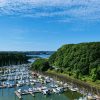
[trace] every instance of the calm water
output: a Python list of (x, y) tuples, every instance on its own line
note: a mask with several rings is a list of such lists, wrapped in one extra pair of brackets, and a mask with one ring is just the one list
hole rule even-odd
[[(40, 93), (35, 94), (35, 97), (33, 97), (30, 95), (26, 95), (22, 96), (23, 98), (23, 100), (80, 100), (78, 99), (85, 100), (80, 98), (82, 98), (82, 95), (78, 94), (80, 93), (72, 92), (68, 90), (68, 91), (62, 94), (52, 94), (48, 96), (46, 96)], [(0, 100), (19, 100), (17, 96), (16, 98), (16, 95), (14, 93), (15, 90), (19, 88), (4, 88), (6, 89), (0, 89)], [(20, 87), (20, 88), (25, 89), (29, 88), (29, 86), (23, 86), (25, 87)]]
[[(34, 56), (32, 57), (37, 56), (43, 58), (49, 58), (51, 56), (49, 55), (27, 55), (30, 56)], [(33, 62), (35, 61), (32, 59), (27, 60), (32, 63)]]
[[(46, 96), (40, 93), (36, 93), (35, 96), (36, 97), (32, 97), (31, 95), (24, 95), (22, 96), (23, 100), (87, 100), (83, 98), (82, 95), (76, 92), (73, 92), (69, 90), (66, 90), (68, 91), (62, 94), (52, 94), (48, 96)], [(33, 86), (29, 86), (25, 85), (26, 86), (13, 88), (8, 88), (0, 89), (0, 100), (19, 100), (19, 98), (15, 95), (14, 91), (18, 90), (19, 88), (24, 89), (28, 89), (28, 88)], [(41, 57), (46, 58), (50, 56), (51, 55), (38, 55)], [(35, 56), (37, 56), (36, 54)]]
[(46, 55), (45, 54), (41, 55), (29, 55), (31, 56), (35, 57), (33, 56), (38, 56), (42, 58), (46, 58), (50, 57), (50, 55)]

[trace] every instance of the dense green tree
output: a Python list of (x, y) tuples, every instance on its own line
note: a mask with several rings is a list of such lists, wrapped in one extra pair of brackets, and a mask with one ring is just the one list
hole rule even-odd
[(0, 52), (0, 67), (3, 66), (12, 65), (16, 64), (20, 64), (27, 63), (27, 62), (29, 58), (30, 57), (28, 57), (24, 54), (20, 53), (8, 52)]
[(39, 59), (35, 60), (35, 61), (32, 65), (31, 69), (37, 71), (47, 71), (50, 67), (49, 63), (47, 59)]
[(50, 66), (51, 65), (61, 69), (63, 68), (67, 70), (65, 71), (70, 71), (70, 73), (74, 73), (77, 75), (74, 77), (79, 78), (79, 75), (86, 75), (92, 77), (93, 81), (98, 80), (96, 79), (100, 79), (99, 75), (100, 77), (100, 42), (89, 42), (91, 43), (86, 43), (74, 44), (70, 44), (64, 45), (55, 52), (49, 59)]

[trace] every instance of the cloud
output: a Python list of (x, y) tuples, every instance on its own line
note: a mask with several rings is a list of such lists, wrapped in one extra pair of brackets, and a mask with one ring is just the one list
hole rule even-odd
[[(69, 20), (76, 19), (85, 20), (100, 20), (100, 0), (0, 0), (0, 13), (1, 17), (3, 15), (17, 16), (26, 17), (34, 17), (32, 18), (37, 17), (35, 18), (40, 17), (55, 17), (59, 18), (59, 21), (65, 22), (69, 21), (65, 19), (68, 19), (69, 17)], [(61, 20), (62, 19), (64, 20)]]

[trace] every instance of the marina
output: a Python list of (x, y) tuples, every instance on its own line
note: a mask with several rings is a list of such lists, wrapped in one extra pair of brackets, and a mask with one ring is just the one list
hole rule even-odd
[[(73, 85), (66, 83), (65, 83), (61, 81), (53, 80), (55, 79), (51, 78), (48, 76), (41, 75), (40, 73), (33, 72), (29, 70), (30, 66), (29, 64), (21, 64), (23, 65), (19, 65), (9, 66), (5, 67), (4, 74), (0, 76), (0, 97), (3, 98), (5, 94), (6, 90), (7, 91), (9, 95), (9, 91), (13, 90), (11, 95), (13, 94), (13, 96), (11, 96), (16, 98), (10, 100), (25, 99), (23, 98), (27, 96), (34, 97), (35, 99), (36, 95), (41, 95), (48, 97), (52, 97), (53, 95), (55, 96), (59, 95), (62, 96), (69, 91), (71, 91), (72, 94), (70, 95), (78, 94), (78, 99), (76, 100), (87, 100), (87, 98), (95, 98), (92, 100), (96, 100), (97, 97), (96, 96), (92, 96), (90, 92), (90, 94), (86, 93), (83, 92), (85, 91), (81, 91), (77, 88), (79, 87), (74, 87)], [(55, 100), (54, 98), (51, 100)], [(65, 96), (64, 96), (65, 98), (67, 97)], [(57, 99), (60, 100), (62, 99)], [(38, 100), (37, 98), (36, 100)], [(48, 100), (47, 98), (46, 100)], [(69, 98), (68, 100), (70, 100)]]
[[(46, 95), (46, 98), (52, 98), (53, 95), (56, 98), (57, 95), (62, 97), (66, 99), (66, 96), (63, 94), (69, 91), (72, 91), (72, 93), (76, 92), (76, 94), (78, 90), (77, 88), (74, 92), (72, 89), (67, 83), (63, 83), (59, 81), (55, 81), (54, 79), (49, 77), (50, 76), (45, 76), (38, 73), (29, 71), (29, 64), (24, 64), (20, 65), (16, 65), (10, 66), (5, 67), (5, 70), (3, 75), (1, 75), (0, 80), (0, 98), (5, 98), (9, 96), (11, 97), (9, 98), (14, 98), (10, 100), (24, 99), (24, 97), (29, 96), (29, 98), (35, 97), (34, 98), (38, 98), (37, 95), (41, 95), (45, 97)], [(78, 96), (78, 98), (83, 98), (83, 95), (79, 93), (77, 94), (81, 96)], [(54, 98), (51, 100), (55, 100)], [(47, 99), (45, 100), (49, 100), (51, 99)], [(35, 99), (37, 100), (39, 99)], [(58, 100), (60, 100), (59, 98)]]

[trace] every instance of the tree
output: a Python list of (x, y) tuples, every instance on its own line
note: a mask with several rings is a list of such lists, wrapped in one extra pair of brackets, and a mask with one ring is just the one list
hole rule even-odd
[(22, 53), (15, 52), (17, 53), (13, 52), (0, 52), (0, 66), (5, 66), (9, 65), (20, 64), (27, 63), (29, 58), (29, 57)]
[[(71, 73), (75, 73), (77, 78), (78, 78), (79, 75), (83, 76), (86, 75), (84, 76), (89, 76), (94, 79), (97, 80), (99, 79), (100, 81), (99, 75), (100, 77), (100, 71), (98, 67), (99, 66), (100, 68), (100, 42), (89, 42), (91, 43), (86, 43), (74, 44), (70, 44), (64, 45), (60, 48), (52, 55), (51, 56), (49, 59), (49, 61), (50, 65), (55, 66), (57, 66), (57, 68), (62, 69), (67, 69), (66, 71), (70, 72)], [(91, 76), (91, 73), (95, 67), (96, 71), (95, 70)], [(78, 73), (77, 71), (78, 69)]]
[(41, 71), (47, 71), (50, 67), (49, 63), (47, 59), (39, 59), (35, 60), (36, 61), (32, 64), (31, 68), (32, 70)]

